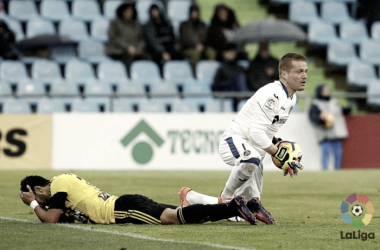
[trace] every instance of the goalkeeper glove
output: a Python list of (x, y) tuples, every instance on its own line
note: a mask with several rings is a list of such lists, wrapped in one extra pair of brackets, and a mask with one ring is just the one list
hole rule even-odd
[(278, 142), (282, 141), (282, 139), (278, 137), (273, 137), (272, 142), (272, 144), (276, 145)]
[(302, 170), (304, 167), (301, 163), (297, 161), (298, 155), (294, 152), (289, 152), (290, 150), (288, 147), (282, 146), (278, 148), (276, 152), (273, 156), (274, 157), (282, 164), (281, 167), (283, 171), (285, 177), (288, 173), (289, 174), (291, 178), (294, 175), (298, 175), (299, 170)]

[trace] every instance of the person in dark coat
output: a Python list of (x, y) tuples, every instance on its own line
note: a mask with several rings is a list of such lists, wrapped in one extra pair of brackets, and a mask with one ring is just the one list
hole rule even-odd
[(14, 46), (15, 44), (15, 35), (13, 31), (9, 28), (5, 21), (4, 21), (0, 19), (0, 56), (4, 59), (17, 59), (17, 55), (16, 55)]
[(105, 50), (106, 54), (113, 59), (122, 61), (125, 65), (128, 71), (131, 64), (134, 60), (145, 59), (145, 44), (142, 27), (137, 19), (137, 14), (134, 3), (125, 2), (118, 7), (116, 11), (116, 18), (112, 20), (109, 26), (108, 31), (108, 41), (106, 45)]
[(269, 46), (267, 42), (262, 42), (259, 46), (259, 50), (257, 55), (255, 57), (250, 63), (247, 73), (247, 86), (250, 91), (256, 91), (260, 88), (267, 84), (279, 79), (279, 72), (278, 70), (279, 60), (271, 56), (269, 50)]
[(194, 76), (197, 63), (202, 59), (210, 60), (214, 60), (214, 54), (211, 49), (206, 47), (205, 45), (207, 30), (206, 24), (200, 20), (200, 11), (198, 5), (192, 4), (189, 9), (189, 20), (185, 21), (180, 24), (180, 38), (182, 53), (185, 57), (189, 59), (193, 70)]
[(316, 96), (312, 103), (309, 113), (310, 120), (316, 127), (317, 136), (321, 146), (322, 152), (322, 166), (324, 170), (328, 170), (329, 154), (333, 153), (335, 160), (335, 169), (339, 169), (341, 168), (343, 152), (342, 143), (342, 139), (348, 137), (348, 132), (344, 116), (349, 114), (351, 112), (351, 108), (343, 108), (336, 100), (331, 98), (330, 94), (330, 90), (327, 85), (321, 84), (316, 88)]
[(156, 4), (152, 4), (149, 10), (150, 18), (148, 22), (145, 27), (145, 33), (147, 42), (148, 50), (153, 60), (162, 68), (163, 64), (168, 61), (173, 60), (178, 60), (183, 58), (180, 53), (177, 49), (173, 28), (170, 22), (169, 22)]

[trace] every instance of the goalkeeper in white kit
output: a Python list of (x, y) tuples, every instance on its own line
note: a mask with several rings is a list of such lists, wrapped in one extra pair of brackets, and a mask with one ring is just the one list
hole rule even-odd
[(183, 187), (179, 193), (181, 205), (226, 203), (235, 196), (244, 196), (247, 201), (247, 206), (254, 215), (256, 219), (268, 224), (276, 224), (275, 220), (271, 214), (263, 207), (260, 201), (263, 184), (263, 166), (262, 161), (266, 153), (275, 157), (282, 165), (281, 167), (285, 175), (289, 174), (291, 177), (304, 168), (296, 159), (299, 157), (284, 147), (276, 147), (276, 142), (281, 139), (275, 137), (275, 135), (280, 128), (287, 120), (292, 110), (296, 103), (296, 96), (295, 92), (304, 90), (307, 77), (307, 65), (306, 58), (301, 55), (293, 53), (288, 53), (283, 56), (279, 63), (279, 81), (275, 81), (266, 85), (258, 90), (246, 103), (238, 113), (228, 129), (224, 132), (219, 145), (219, 152), (222, 159), (226, 164), (232, 166), (232, 170), (224, 188), (218, 198), (199, 193), (187, 187)]

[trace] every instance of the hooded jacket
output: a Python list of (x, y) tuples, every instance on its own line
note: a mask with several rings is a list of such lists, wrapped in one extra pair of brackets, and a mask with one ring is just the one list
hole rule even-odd
[(193, 4), (189, 9), (189, 20), (185, 21), (180, 24), (180, 37), (182, 49), (195, 48), (196, 44), (200, 44), (204, 45), (206, 40), (207, 27), (206, 27), (205, 23), (200, 20), (199, 18), (196, 20), (192, 20), (191, 17), (191, 12), (194, 11), (198, 11), (199, 14), (199, 8), (197, 5)]

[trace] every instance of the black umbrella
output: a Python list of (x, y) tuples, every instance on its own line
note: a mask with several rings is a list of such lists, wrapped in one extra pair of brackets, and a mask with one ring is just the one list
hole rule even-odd
[(78, 43), (65, 36), (46, 34), (42, 34), (44, 35), (39, 35), (32, 38), (25, 39), (17, 43), (17, 47), (21, 49), (29, 49), (42, 46), (45, 47), (68, 46), (66, 45), (75, 45)]
[(304, 31), (298, 26), (291, 22), (284, 20), (265, 19), (265, 20), (256, 21), (248, 24), (244, 26), (237, 30), (230, 40), (230, 42), (241, 44), (263, 42), (261, 41), (274, 42), (300, 41), (306, 40), (307, 37)]

